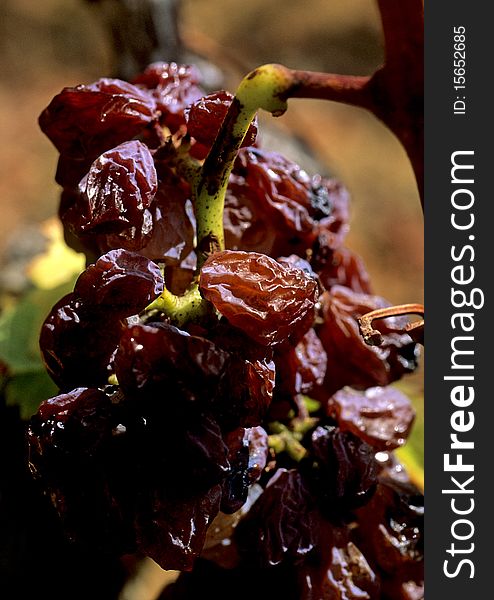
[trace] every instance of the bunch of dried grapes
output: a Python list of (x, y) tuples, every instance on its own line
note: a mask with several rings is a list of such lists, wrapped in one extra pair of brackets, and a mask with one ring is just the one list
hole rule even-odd
[[(152, 65), (131, 83), (109, 78), (62, 91), (42, 113), (39, 125), (60, 152), (56, 180), (63, 186), (60, 215), (69, 244), (86, 252), (90, 264), (78, 279), (73, 292), (55, 304), (41, 331), (41, 348), (46, 366), (61, 393), (43, 402), (28, 429), (31, 471), (43, 482), (71, 540), (115, 554), (138, 553), (152, 557), (161, 567), (185, 572), (166, 593), (169, 598), (200, 598), (205, 586), (220, 583), (218, 597), (266, 597), (271, 589), (287, 598), (415, 600), (422, 597), (422, 497), (392, 453), (405, 442), (415, 416), (407, 397), (389, 385), (416, 368), (418, 349), (397, 318), (381, 321), (382, 346), (368, 347), (359, 334), (357, 318), (389, 303), (371, 293), (369, 278), (361, 259), (343, 245), (348, 230), (349, 194), (339, 181), (307, 173), (291, 160), (256, 146), (257, 125), (253, 121), (229, 177), (223, 214), (226, 248), (198, 262), (194, 194), (184, 164), (200, 164), (212, 145), (233, 97), (224, 90), (205, 96), (194, 68), (161, 63)], [(194, 284), (206, 309), (187, 319), (163, 308), (159, 301), (167, 293), (181, 297)]]

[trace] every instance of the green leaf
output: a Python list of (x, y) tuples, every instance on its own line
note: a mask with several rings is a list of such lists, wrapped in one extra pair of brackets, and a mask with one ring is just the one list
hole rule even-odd
[(18, 405), (20, 408), (20, 414), (21, 418), (26, 420), (30, 418), (37, 410), (42, 401), (54, 396), (58, 393), (58, 388), (44, 370), (36, 372), (18, 375), (9, 380), (6, 385), (5, 390), (6, 403), (9, 405)]
[(14, 377), (18, 375), (44, 371), (38, 343), (40, 329), (43, 322), (54, 304), (63, 296), (73, 289), (73, 280), (53, 289), (45, 290), (35, 289), (31, 291), (17, 304), (7, 309), (0, 318), (0, 360), (7, 365), (10, 376)]
[(75, 281), (71, 281), (52, 289), (32, 289), (21, 301), (5, 310), (0, 319), (0, 361), (7, 366), (7, 374), (2, 382), (6, 401), (10, 405), (17, 404), (20, 408), (21, 417), (27, 419), (35, 413), (42, 401), (57, 394), (57, 388), (46, 373), (38, 343), (40, 330), (43, 322), (54, 304), (62, 297), (72, 290)]

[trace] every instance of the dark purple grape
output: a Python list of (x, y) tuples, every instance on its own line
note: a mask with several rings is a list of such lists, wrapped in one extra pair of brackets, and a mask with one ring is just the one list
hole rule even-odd
[(272, 360), (265, 358), (246, 358), (239, 354), (232, 354), (220, 380), (215, 399), (216, 410), (224, 428), (228, 430), (239, 425), (247, 427), (254, 427), (260, 424), (266, 414), (272, 400), (275, 381), (275, 366)]
[(107, 310), (89, 308), (73, 293), (64, 297), (55, 305), (42, 326), (40, 337), (40, 346), (44, 363), (49, 374), (61, 389), (67, 390), (75, 387), (104, 385), (111, 373), (110, 365), (121, 335), (123, 326), (119, 316), (114, 316)]
[(32, 418), (28, 429), (29, 465), (33, 474), (41, 479), (70, 539), (97, 551), (101, 550), (118, 554), (134, 551), (135, 545), (132, 524), (127, 521), (125, 512), (115, 499), (108, 476), (108, 466), (112, 441), (119, 430), (118, 420), (114, 420), (115, 407), (109, 396), (97, 389), (79, 388), (43, 402), (36, 416)]
[(228, 433), (224, 439), (229, 449), (228, 457), (231, 467), (230, 473), (223, 483), (221, 511), (228, 514), (236, 512), (243, 506), (247, 499), (249, 486), (259, 479), (265, 466), (268, 452), (268, 436), (262, 427), (255, 427), (246, 429), (241, 427)]
[(185, 402), (205, 402), (213, 397), (219, 379), (229, 359), (229, 355), (207, 339), (191, 335), (170, 325), (161, 324), (157, 326), (136, 325), (129, 327), (122, 337), (115, 361), (116, 373), (123, 390), (130, 398), (149, 397), (154, 403), (159, 396), (161, 402), (167, 403), (172, 411), (174, 404), (178, 407)]
[(277, 390), (293, 396), (297, 394), (310, 394), (315, 387), (323, 384), (327, 366), (327, 356), (321, 342), (313, 329), (309, 329), (296, 346), (283, 346), (276, 356)]
[(221, 495), (221, 486), (217, 485), (211, 488), (199, 496), (187, 498), (161, 496), (157, 494), (150, 495), (148, 508), (144, 518), (136, 518), (136, 524), (137, 550), (142, 554), (150, 557), (164, 569), (186, 571), (191, 570), (203, 547), (208, 527), (218, 512)]
[(98, 259), (96, 263), (89, 266), (79, 277), (75, 285), (74, 292), (87, 306), (96, 307), (101, 307), (122, 317), (126, 317), (141, 312), (148, 304), (162, 293), (164, 286), (163, 276), (158, 266), (154, 263), (141, 255), (123, 250), (112, 250)]
[(121, 394), (107, 395), (100, 390), (81, 388), (44, 402), (31, 421), (28, 432), (31, 468), (43, 481), (70, 537), (91, 549), (100, 549), (118, 554), (140, 552), (153, 558), (165, 569), (190, 569), (202, 548), (208, 526), (218, 512), (221, 493), (220, 483), (230, 470), (225, 446), (218, 425), (208, 416), (192, 418), (163, 437), (163, 413), (159, 411), (142, 414), (129, 404)]
[[(41, 456), (52, 449), (48, 447), (57, 448), (63, 444), (67, 446), (80, 446), (91, 458), (95, 453), (99, 444), (105, 437), (108, 425), (106, 421), (110, 412), (111, 402), (105, 393), (98, 389), (78, 388), (66, 393), (49, 399), (43, 402), (39, 409), (37, 423), (41, 425), (40, 437), (34, 441), (42, 445), (37, 449)], [(46, 444), (46, 449), (41, 447)]]
[(413, 484), (400, 482), (395, 479), (381, 478), (375, 494), (369, 503), (357, 511), (358, 528), (354, 531), (356, 542), (364, 552), (368, 560), (386, 574), (392, 581), (404, 583), (410, 581), (421, 582), (423, 578), (423, 557), (424, 548), (423, 531), (424, 499), (422, 494)]
[(373, 450), (369, 445), (350, 433), (342, 432), (337, 428), (332, 426), (318, 426), (311, 434), (308, 455), (306, 459), (308, 466), (306, 473), (312, 490), (319, 499), (321, 508), (330, 513), (353, 506), (357, 506), (367, 501), (375, 489), (378, 469)]
[(321, 520), (320, 527), (320, 535), (321, 541), (316, 551), (297, 569), (299, 586), (299, 599), (304, 600), (340, 599), (349, 600), (381, 600), (379, 579), (367, 562), (365, 557), (355, 544), (349, 540), (348, 531), (343, 527), (338, 527), (325, 520)]
[(297, 469), (287, 470), (280, 467), (272, 477), (261, 496), (257, 500), (239, 529), (240, 542), (252, 561), (262, 567), (278, 565), (286, 560), (299, 561), (308, 555), (316, 546), (318, 537), (318, 514), (314, 507), (311, 495)]
[(230, 473), (223, 483), (222, 490), (222, 499), (220, 509), (223, 512), (229, 514), (233, 513), (240, 509), (245, 502), (247, 497), (249, 482), (248, 472), (249, 456), (249, 446), (246, 431), (243, 426), (228, 433), (225, 437), (225, 442), (228, 447), (228, 459), (232, 468)]
[(410, 432), (415, 416), (415, 412), (408, 398), (398, 390), (392, 387), (379, 387), (369, 388), (364, 391), (358, 391), (347, 387), (337, 392), (328, 401), (326, 405), (326, 414), (335, 418), (338, 422), (340, 430), (351, 432), (378, 450), (384, 451), (394, 449), (404, 444)]

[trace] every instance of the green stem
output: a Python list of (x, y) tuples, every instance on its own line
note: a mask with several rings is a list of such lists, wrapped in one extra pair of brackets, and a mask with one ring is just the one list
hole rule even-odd
[(200, 294), (198, 284), (196, 283), (182, 296), (178, 297), (165, 288), (162, 294), (156, 299), (146, 308), (146, 313), (156, 309), (165, 314), (179, 327), (190, 321), (196, 320), (207, 314), (207, 304)]
[(291, 458), (297, 462), (300, 462), (307, 454), (307, 450), (294, 435), (294, 432), (290, 431), (286, 426), (278, 422), (273, 422), (269, 424), (269, 431), (273, 433), (268, 436), (268, 445), (277, 453), (285, 451)]
[(271, 64), (258, 67), (242, 80), (212, 148), (208, 155), (198, 176), (195, 188), (195, 204), (197, 224), (197, 240), (198, 270), (210, 254), (224, 248), (223, 217), (224, 201), (230, 174), (240, 146), (257, 111), (262, 108), (276, 116), (283, 114), (287, 107), (286, 100), (281, 97), (290, 88), (291, 82), (290, 70), (280, 65)]

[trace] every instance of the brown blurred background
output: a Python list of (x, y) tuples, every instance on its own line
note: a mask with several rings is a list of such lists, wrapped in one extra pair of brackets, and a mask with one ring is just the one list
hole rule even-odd
[[(109, 37), (95, 5), (79, 0), (2, 0), (0, 8), (0, 119), (2, 138), (0, 149), (0, 198), (2, 211), (0, 221), (0, 256), (32, 233), (29, 227), (56, 213), (59, 190), (53, 180), (57, 153), (37, 127), (37, 116), (62, 87), (88, 82), (115, 72), (115, 62)], [(292, 132), (316, 159), (317, 168), (341, 178), (352, 193), (352, 228), (348, 244), (363, 256), (371, 273), (375, 292), (396, 303), (422, 301), (423, 241), (422, 215), (412, 171), (403, 150), (391, 134), (373, 117), (362, 110), (322, 101), (292, 100), (288, 112), (275, 122), (270, 118), (265, 120), (270, 130), (275, 126), (275, 142), (269, 132), (266, 143), (276, 148), (277, 130)], [(382, 45), (378, 12), (373, 0), (248, 0), (183, 0), (180, 5), (179, 23), (184, 46), (192, 50), (184, 58), (193, 61), (198, 53), (226, 71), (226, 85), (233, 91), (245, 72), (262, 63), (281, 62), (291, 67), (354, 74), (370, 74), (382, 62)], [(301, 158), (285, 140), (277, 149), (295, 159)], [(215, 80), (214, 70), (208, 76)]]

